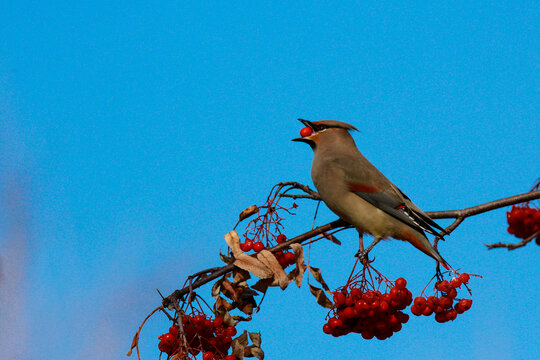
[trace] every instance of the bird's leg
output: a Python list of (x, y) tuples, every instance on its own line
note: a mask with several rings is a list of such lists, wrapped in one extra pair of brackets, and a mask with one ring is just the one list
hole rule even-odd
[(381, 239), (379, 238), (374, 238), (373, 242), (365, 249), (364, 250), (363, 244), (362, 235), (360, 235), (360, 245), (359, 250), (355, 255), (362, 263), (369, 262), (370, 262), (367, 256), (368, 256), (369, 253), (373, 248)]

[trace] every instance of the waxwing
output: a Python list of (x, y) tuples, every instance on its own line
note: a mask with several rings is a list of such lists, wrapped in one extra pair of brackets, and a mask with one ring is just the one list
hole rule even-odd
[(363, 256), (362, 234), (366, 233), (375, 237), (371, 247), (382, 239), (393, 238), (406, 241), (447, 267), (447, 263), (429, 241), (424, 232), (438, 236), (437, 228), (444, 235), (444, 230), (419, 208), (360, 153), (349, 131), (358, 130), (352, 125), (336, 120), (310, 121), (299, 119), (307, 127), (301, 130), (301, 137), (293, 140), (304, 142), (310, 145), (314, 152), (311, 174), (313, 182), (323, 202), (339, 217), (356, 228), (360, 235), (361, 248), (356, 256)]

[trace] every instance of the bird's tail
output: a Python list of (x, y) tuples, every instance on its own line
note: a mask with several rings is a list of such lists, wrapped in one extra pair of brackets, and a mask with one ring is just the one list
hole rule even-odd
[(450, 266), (447, 261), (446, 261), (429, 241), (425, 235), (418, 232), (414, 230), (410, 231), (404, 231), (398, 239), (404, 240), (410, 243), (415, 247), (434, 259), (438, 261), (445, 269), (450, 270)]

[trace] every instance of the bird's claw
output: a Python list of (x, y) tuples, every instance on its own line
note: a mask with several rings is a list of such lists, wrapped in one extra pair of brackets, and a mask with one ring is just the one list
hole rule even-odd
[(360, 261), (360, 262), (364, 264), (367, 263), (372, 263), (375, 259), (375, 257), (371, 260), (368, 259), (369, 251), (367, 250), (358, 250), (358, 251), (355, 255)]

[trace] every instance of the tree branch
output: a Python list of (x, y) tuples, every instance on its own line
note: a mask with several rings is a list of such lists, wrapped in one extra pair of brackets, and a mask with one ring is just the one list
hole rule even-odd
[(486, 244), (487, 243), (483, 244), (488, 247), (488, 251), (496, 248), (506, 248), (510, 251), (524, 246), (530, 242), (534, 239), (538, 237), (540, 237), (540, 231), (537, 231), (537, 232), (517, 243), (509, 244), (502, 243)]
[[(449, 233), (456, 229), (463, 221), (465, 218), (503, 207), (538, 199), (540, 198), (540, 190), (536, 190), (530, 192), (501, 199), (459, 210), (441, 211), (426, 212), (430, 217), (434, 219), (455, 218), (456, 220), (445, 230)], [(200, 271), (188, 278), (188, 280), (197, 279), (194, 283), (190, 281), (190, 286), (175, 291), (167, 297), (163, 299), (162, 303), (165, 308), (174, 307), (176, 303), (192, 290), (200, 287), (215, 279), (232, 271), (236, 267), (232, 264), (221, 267), (218, 267)], [(290, 244), (301, 243), (333, 229), (351, 227), (346, 223), (343, 220), (339, 219), (330, 223), (318, 227), (314, 229), (268, 249), (270, 252), (276, 252), (288, 248)], [(276, 185), (272, 190), (277, 187), (278, 188), (277, 195), (278, 199), (282, 197), (297, 199), (305, 198), (316, 200), (321, 200), (318, 193), (306, 186), (296, 182), (284, 182)], [(536, 233), (531, 237), (517, 244), (498, 244), (486, 245), (491, 249), (499, 247), (505, 247), (511, 250), (525, 245), (540, 234)], [(306, 195), (288, 194), (287, 192), (294, 189), (302, 190)], [(278, 192), (288, 186), (290, 187), (281, 193)], [(436, 238), (435, 243), (439, 240)]]

